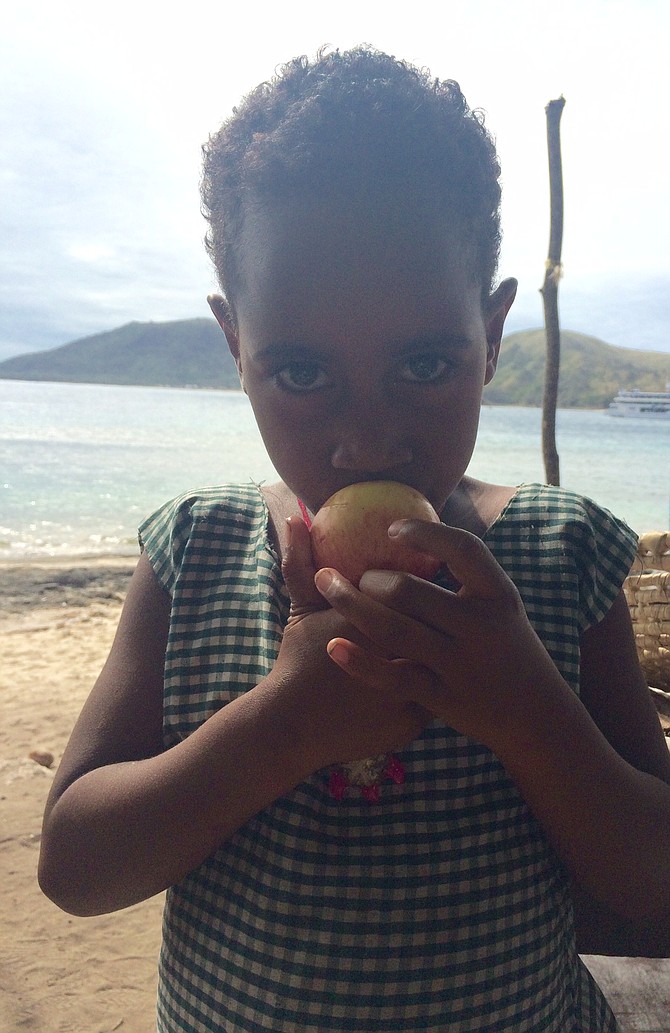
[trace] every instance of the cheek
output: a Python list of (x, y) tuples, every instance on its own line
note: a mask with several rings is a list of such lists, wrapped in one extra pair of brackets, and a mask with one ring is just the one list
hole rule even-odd
[(248, 394), (257, 423), (268, 448), (286, 449), (292, 441), (296, 446), (305, 439), (312, 440), (315, 447), (329, 432), (336, 417), (336, 407), (330, 394), (294, 393), (280, 389), (273, 381), (265, 380), (257, 383), (249, 382)]
[(297, 414), (288, 402), (269, 397), (269, 392), (264, 395), (255, 395), (251, 402), (258, 427), (266, 449), (278, 474), (289, 483), (295, 479), (294, 472), (305, 471), (308, 467), (317, 465), (324, 448), (323, 437), (316, 425), (316, 421)]
[(480, 405), (478, 393), (463, 390), (444, 402), (437, 410), (431, 409), (430, 413), (423, 413), (421, 417), (423, 448), (424, 457), (428, 463), (434, 463), (449, 482), (458, 481), (465, 472), (470, 462), (476, 443), (480, 413)]
[(463, 404), (455, 415), (455, 419), (459, 428), (458, 432), (463, 449), (468, 452), (468, 460), (475, 446), (478, 430), (480, 415), (481, 400), (480, 395), (475, 394), (468, 404)]
[(284, 396), (277, 397), (276, 393), (270, 391), (255, 394), (250, 399), (258, 427), (268, 447), (283, 448), (300, 438), (315, 432), (317, 420), (297, 410), (291, 403), (291, 399)]

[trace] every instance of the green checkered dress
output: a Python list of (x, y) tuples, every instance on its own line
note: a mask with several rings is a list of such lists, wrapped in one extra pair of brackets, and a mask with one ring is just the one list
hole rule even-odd
[[(528, 808), (493, 753), (436, 721), (400, 755), (407, 775), (405, 785), (385, 784), (378, 804), (349, 793), (340, 803), (327, 791), (327, 773), (318, 772), (254, 818), (167, 895), (160, 966), (157, 1029), (163, 1033), (221, 1031), (228, 1033), (420, 1033), (510, 1032), (602, 1033), (617, 1030), (613, 1015), (576, 953), (567, 877)], [(165, 674), (164, 733), (166, 748), (180, 741), (227, 702), (252, 687), (271, 670), (290, 602), (267, 533), (268, 515), (259, 489), (252, 485), (206, 489), (169, 503), (141, 527), (141, 538), (158, 578), (174, 598)], [(519, 588), (531, 621), (568, 683), (578, 692), (579, 633), (604, 617), (634, 559), (635, 535), (596, 504), (560, 489), (522, 485), (484, 539)]]

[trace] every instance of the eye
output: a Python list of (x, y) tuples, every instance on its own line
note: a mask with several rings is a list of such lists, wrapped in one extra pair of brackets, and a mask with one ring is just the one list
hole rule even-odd
[(287, 364), (276, 373), (276, 379), (280, 386), (297, 393), (303, 393), (317, 390), (329, 384), (329, 378), (327, 373), (319, 363), (306, 360), (304, 361), (293, 361)]
[(401, 374), (402, 378), (412, 383), (429, 383), (438, 382), (445, 378), (450, 369), (446, 360), (439, 355), (425, 353), (415, 355), (408, 358), (402, 363)]

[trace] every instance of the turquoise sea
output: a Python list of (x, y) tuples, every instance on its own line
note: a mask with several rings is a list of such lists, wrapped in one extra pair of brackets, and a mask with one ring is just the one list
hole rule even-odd
[[(221, 482), (271, 480), (276, 476), (260, 439), (247, 398), (242, 392), (189, 390), (0, 380), (0, 559), (17, 560), (47, 555), (136, 554), (136, 528), (141, 519), (170, 497), (190, 488)], [(624, 518), (638, 532), (670, 528), (670, 422), (610, 418), (602, 411), (561, 410), (556, 421), (562, 485), (583, 492)], [(539, 408), (483, 407), (479, 439), (470, 469), (472, 475), (506, 484), (543, 480)]]

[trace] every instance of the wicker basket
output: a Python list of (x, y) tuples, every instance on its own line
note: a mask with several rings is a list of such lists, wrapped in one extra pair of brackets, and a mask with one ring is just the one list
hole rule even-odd
[(670, 693), (670, 532), (644, 534), (640, 539), (637, 557), (630, 574), (624, 582), (624, 591), (628, 604), (634, 629), (638, 655), (649, 686)]

